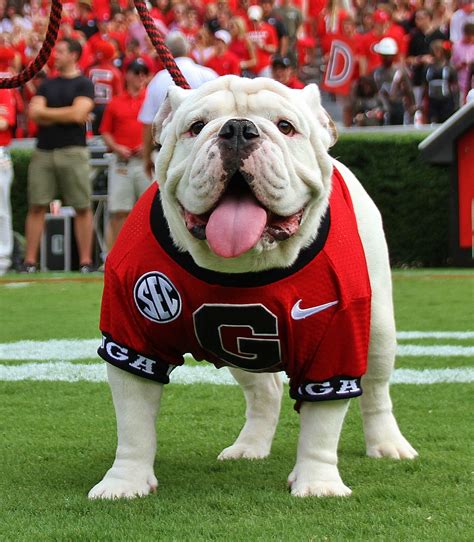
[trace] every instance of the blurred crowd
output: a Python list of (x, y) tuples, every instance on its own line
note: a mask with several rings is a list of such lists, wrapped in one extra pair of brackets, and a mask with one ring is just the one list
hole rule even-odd
[[(443, 122), (473, 97), (474, 0), (148, 0), (150, 11), (179, 67), (192, 88), (221, 75), (232, 74), (253, 78), (266, 75), (295, 90), (315, 81), (320, 85), (325, 102), (334, 101), (346, 126), (408, 125)], [(148, 188), (153, 177), (152, 123), (171, 81), (147, 35), (131, 0), (63, 0), (63, 13), (56, 47), (40, 74), (17, 90), (0, 90), (0, 275), (11, 267), (13, 245), (10, 199), (13, 170), (8, 148), (12, 138), (36, 137), (37, 145), (29, 166), (25, 256), (19, 271), (35, 273), (41, 237), (50, 205), (58, 197), (75, 211), (74, 228), (81, 272), (96, 270), (93, 255), (93, 222), (87, 136), (101, 135), (110, 152), (107, 201), (110, 220), (106, 237), (109, 250), (139, 196)], [(44, 40), (49, 20), (49, 0), (0, 0), (0, 77), (13, 77), (36, 57)]]
[[(360, 125), (442, 122), (464, 103), (472, 88), (474, 49), (474, 1), (468, 0), (154, 0), (147, 2), (156, 24), (164, 35), (177, 30), (184, 34), (190, 45), (189, 56), (198, 64), (210, 67), (220, 75), (233, 74), (254, 77), (261, 75), (272, 76), (289, 86), (297, 88), (315, 80), (342, 104), (345, 126)], [(92, 130), (97, 133), (103, 111), (110, 99), (122, 91), (127, 64), (138, 58), (147, 64), (150, 77), (163, 68), (130, 0), (64, 0), (59, 36), (78, 39), (83, 49), (79, 64), (82, 72), (94, 82), (96, 110)], [(0, 0), (0, 76), (13, 75), (27, 65), (39, 51), (47, 28), (50, 2), (46, 0)], [(18, 138), (36, 136), (36, 127), (27, 114), (29, 102), (43, 78), (55, 76), (54, 53), (42, 72), (16, 93), (16, 122), (13, 135)], [(344, 46), (345, 62), (350, 64), (344, 84), (336, 86), (325, 80), (328, 73), (347, 68), (337, 66), (341, 59), (331, 53), (335, 42)]]

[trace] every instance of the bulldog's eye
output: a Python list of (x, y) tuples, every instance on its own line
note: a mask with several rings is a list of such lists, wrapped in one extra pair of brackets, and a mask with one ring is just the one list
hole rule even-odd
[(287, 121), (283, 120), (282, 120), (277, 123), (277, 125), (278, 129), (285, 135), (293, 135), (296, 131), (292, 124)]
[(205, 125), (206, 124), (202, 121), (198, 121), (191, 125), (190, 130), (191, 134), (193, 135), (197, 135), (201, 132)]

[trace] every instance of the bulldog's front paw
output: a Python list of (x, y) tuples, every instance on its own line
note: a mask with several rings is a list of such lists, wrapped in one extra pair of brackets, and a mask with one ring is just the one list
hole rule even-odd
[(266, 445), (256, 444), (252, 445), (248, 444), (233, 444), (222, 451), (218, 456), (218, 460), (222, 461), (226, 460), (247, 459), (251, 460), (264, 459), (270, 454), (270, 447)]
[(303, 497), (313, 496), (320, 497), (346, 497), (351, 495), (352, 491), (342, 481), (338, 472), (337, 467), (331, 466), (324, 467), (324, 473), (318, 469), (308, 472), (307, 468), (295, 466), (294, 470), (290, 474), (288, 478), (288, 484), (292, 496)]
[(374, 458), (380, 458), (385, 457), (393, 459), (414, 459), (418, 456), (417, 452), (401, 434), (399, 438), (392, 440), (384, 440), (372, 445), (367, 445), (367, 456)]
[(90, 490), (88, 494), (88, 499), (107, 499), (132, 498), (145, 496), (152, 492), (155, 492), (158, 486), (158, 481), (153, 472), (142, 472), (134, 471), (124, 472), (123, 469), (119, 470), (112, 468), (106, 474), (103, 479)]
[(368, 457), (379, 458), (385, 457), (393, 459), (413, 459), (419, 456), (417, 452), (405, 438), (400, 431), (395, 419), (392, 414), (378, 413), (379, 414), (367, 415), (364, 418), (364, 428), (366, 440), (366, 449)]

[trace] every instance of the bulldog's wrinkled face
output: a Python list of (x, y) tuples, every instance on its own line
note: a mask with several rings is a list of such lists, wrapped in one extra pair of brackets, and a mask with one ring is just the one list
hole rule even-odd
[(313, 241), (328, 202), (332, 164), (327, 152), (332, 138), (330, 121), (321, 106), (319, 92), (314, 84), (302, 90), (291, 90), (270, 79), (260, 78), (252, 80), (226, 75), (195, 90), (184, 90), (173, 86), (154, 123), (155, 140), (161, 147), (156, 163), (156, 172), (161, 191), (163, 206), (173, 239), (179, 248), (190, 252), (198, 265), (218, 270), (240, 272), (292, 265), (302, 247)]

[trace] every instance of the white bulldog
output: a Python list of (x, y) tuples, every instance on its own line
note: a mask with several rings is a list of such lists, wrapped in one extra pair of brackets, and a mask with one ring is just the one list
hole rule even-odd
[[(367, 330), (368, 362), (362, 381), (361, 407), (368, 456), (413, 459), (417, 454), (398, 429), (389, 394), (389, 380), (394, 364), (396, 341), (388, 254), (379, 212), (356, 178), (345, 166), (329, 157), (328, 150), (335, 139), (333, 124), (322, 107), (318, 88), (312, 84), (301, 90), (291, 90), (266, 77), (250, 80), (227, 75), (191, 91), (172, 87), (154, 122), (155, 137), (160, 149), (155, 166), (160, 194), (162, 209), (174, 244), (199, 272), (208, 271), (214, 276), (257, 277), (264, 282), (266, 275), (277, 272), (276, 297), (288, 298), (292, 321), (291, 328), (279, 327), (276, 332), (252, 334), (232, 352), (224, 347), (224, 333), (234, 326), (227, 320), (214, 335), (212, 318), (198, 319), (202, 306), (192, 313), (197, 353), (219, 365), (227, 365), (243, 389), (247, 404), (245, 425), (234, 443), (219, 454), (218, 459), (258, 459), (268, 456), (279, 415), (283, 387), (277, 371), (283, 369), (289, 374), (292, 394), (300, 406), (301, 427), (295, 467), (287, 479), (293, 496), (348, 496), (352, 491), (342, 482), (337, 465), (337, 449), (340, 432), (351, 396), (361, 395), (357, 370), (348, 375), (314, 381), (297, 375), (304, 369), (286, 356), (284, 330), (309, 324), (312, 318), (327, 317), (328, 323), (343, 315), (342, 294), (308, 309), (289, 281), (299, 280), (322, 252), (311, 253), (312, 247), (319, 242), (323, 251), (338, 223), (336, 191), (351, 194), (342, 198), (347, 209), (353, 207), (355, 234), (363, 247), (371, 292)], [(133, 327), (149, 326), (148, 340), (154, 342), (154, 334), (162, 334), (157, 342), (166, 343), (171, 333), (161, 331), (183, 319), (191, 295), (176, 287), (176, 280), (148, 262), (154, 258), (157, 245), (147, 254), (147, 245), (136, 245), (141, 217), (146, 216), (140, 203), (133, 217), (107, 262), (104, 312), (108, 310), (112, 290), (128, 291), (124, 284), (133, 273), (135, 304), (131, 304), (132, 325), (123, 338), (117, 337), (128, 324), (113, 325), (119, 314), (100, 322), (105, 338), (102, 355), (108, 362), (108, 375), (117, 416), (118, 446), (113, 466), (89, 493), (89, 498), (113, 498), (142, 496), (158, 488), (153, 468), (156, 449), (155, 423), (164, 383), (174, 366), (170, 360), (154, 383), (149, 379), (158, 361), (145, 341), (140, 348), (132, 344)], [(260, 362), (260, 351), (251, 348), (258, 343), (260, 347), (276, 346), (274, 362)], [(261, 304), (231, 304), (239, 309), (258, 306), (259, 315), (273, 312)], [(114, 286), (107, 286), (107, 274), (125, 277)], [(359, 356), (348, 341), (347, 363)], [(126, 264), (138, 254), (146, 262), (137, 270), (137, 264)], [(322, 278), (315, 276), (312, 290), (325, 289)], [(340, 345), (349, 340), (341, 326), (341, 337), (335, 330)], [(185, 341), (184, 335), (171, 337), (175, 344)], [(221, 345), (205, 349), (217, 337)], [(300, 265), (302, 254), (312, 254)], [(210, 304), (221, 308), (229, 304)], [(134, 358), (131, 348), (138, 348)]]

